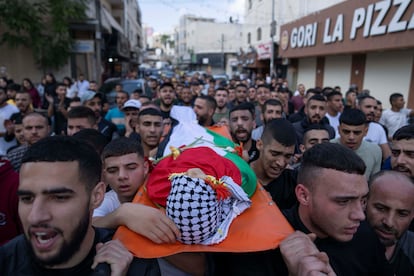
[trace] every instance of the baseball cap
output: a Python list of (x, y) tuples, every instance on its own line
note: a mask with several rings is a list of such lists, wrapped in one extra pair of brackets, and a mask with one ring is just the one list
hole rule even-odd
[(126, 101), (122, 108), (122, 110), (125, 110), (127, 108), (134, 108), (139, 110), (140, 109), (142, 105), (140, 101), (139, 100), (131, 99), (127, 101)]

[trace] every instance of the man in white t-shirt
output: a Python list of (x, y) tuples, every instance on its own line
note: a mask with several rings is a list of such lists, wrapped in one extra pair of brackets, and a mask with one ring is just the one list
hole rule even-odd
[(366, 141), (377, 144), (380, 146), (382, 153), (382, 160), (387, 159), (391, 154), (391, 150), (387, 138), (385, 130), (379, 123), (375, 122), (376, 110), (378, 108), (377, 104), (377, 100), (373, 97), (369, 95), (364, 95), (357, 98), (357, 108), (361, 110), (365, 114), (367, 121), (369, 124), (368, 131), (364, 139)]
[(404, 97), (402, 94), (398, 93), (391, 94), (389, 99), (391, 106), (391, 108), (383, 111), (381, 118), (379, 122), (388, 128), (388, 137), (390, 141), (394, 133), (400, 128), (408, 124), (408, 118), (414, 115), (414, 111), (411, 109), (404, 108), (405, 104)]
[[(341, 92), (336, 91), (332, 90), (332, 91), (326, 94), (327, 100), (326, 111), (325, 117), (329, 119), (329, 124), (334, 128), (335, 132), (335, 138), (339, 137), (338, 126), (339, 128), (339, 118), (343, 109), (342, 95)], [(330, 88), (325, 88), (324, 90), (328, 89), (332, 89)]]

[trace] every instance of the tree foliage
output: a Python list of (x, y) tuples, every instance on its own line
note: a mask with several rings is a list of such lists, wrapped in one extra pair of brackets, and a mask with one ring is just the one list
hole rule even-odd
[(56, 69), (61, 67), (66, 64), (73, 44), (73, 40), (69, 32), (69, 23), (84, 20), (88, 0), (0, 0), (0, 21), (2, 32), (0, 39), (0, 45), (4, 44), (14, 48), (22, 46), (32, 49), (34, 59), (39, 66), (43, 69)]

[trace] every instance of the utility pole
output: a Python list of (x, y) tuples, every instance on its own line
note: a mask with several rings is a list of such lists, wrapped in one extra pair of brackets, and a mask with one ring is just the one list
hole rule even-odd
[(100, 0), (95, 0), (96, 18), (98, 22), (97, 23), (95, 33), (95, 45), (96, 49), (95, 52), (96, 64), (94, 72), (94, 78), (98, 83), (98, 85), (101, 85), (101, 72), (102, 68), (101, 57), (101, 44), (102, 36), (101, 27), (102, 23), (101, 12), (101, 4)]
[(225, 61), (224, 46), (224, 34), (221, 34), (221, 45), (222, 61), (222, 65), (224, 73), (226, 71), (225, 68), (226, 70), (225, 65)]
[(274, 37), (276, 33), (276, 29), (275, 12), (275, 0), (272, 0), (272, 19), (270, 29), (271, 44), (271, 48), (270, 67), (270, 77), (273, 77), (274, 71)]

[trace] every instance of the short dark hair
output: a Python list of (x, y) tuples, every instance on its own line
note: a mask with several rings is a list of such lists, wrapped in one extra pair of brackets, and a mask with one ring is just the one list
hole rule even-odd
[(229, 91), (224, 87), (219, 87), (215, 89), (216, 93), (218, 91), (226, 91), (228, 95)]
[(209, 108), (215, 110), (217, 106), (217, 103), (214, 97), (207, 95), (201, 95), (196, 98), (205, 100)]
[(347, 109), (343, 111), (339, 118), (339, 123), (353, 126), (359, 126), (367, 123), (366, 117), (365, 113), (358, 109)]
[(269, 99), (265, 101), (262, 108), (262, 113), (264, 114), (266, 112), (267, 108), (267, 106), (278, 106), (282, 107), (282, 112), (283, 110), (283, 106), (281, 102), (279, 100), (275, 99)]
[(390, 105), (391, 104), (397, 99), (401, 97), (402, 97), (404, 96), (400, 93), (392, 93), (389, 98)]
[(99, 156), (100, 155), (105, 146), (109, 143), (110, 139), (99, 131), (95, 129), (89, 128), (84, 128), (86, 129), (82, 129), (74, 134), (73, 137), (86, 142), (96, 149), (95, 150), (98, 152)]
[(245, 89), (249, 88), (245, 85), (246, 84), (240, 83), (236, 85), (236, 88), (240, 87), (247, 88)]
[(102, 160), (104, 163), (106, 158), (122, 156), (127, 154), (136, 153), (140, 158), (144, 158), (144, 152), (142, 147), (140, 143), (135, 139), (127, 137), (121, 137), (113, 140), (106, 145), (101, 154)]
[(248, 110), (252, 116), (253, 120), (255, 117), (255, 106), (250, 102), (245, 102), (243, 103), (242, 103), (233, 107), (229, 112), (229, 117), (230, 115), (230, 114), (236, 111), (241, 110)]
[(21, 90), (21, 86), (19, 84), (13, 83), (11, 83), (7, 85), (7, 90), (19, 91)]
[(302, 144), (303, 142), (304, 144), (306, 137), (307, 139), (307, 133), (313, 130), (325, 130), (328, 135), (329, 138), (329, 132), (325, 125), (321, 124), (311, 124), (306, 128), (304, 129), (303, 138)]
[(338, 96), (338, 95), (342, 97), (342, 93), (338, 91), (334, 90), (332, 90), (332, 91), (326, 94), (325, 94), (328, 101), (330, 101), (334, 96)]
[(369, 95), (370, 94), (361, 94), (357, 96), (357, 101), (358, 105), (361, 105), (366, 99), (370, 99), (377, 100), (374, 97)]
[(147, 107), (149, 108), (145, 108), (139, 111), (141, 112), (138, 113), (138, 117), (140, 117), (144, 115), (149, 115), (163, 117), (161, 111), (159, 109), (151, 107)]
[(85, 142), (70, 136), (49, 136), (38, 141), (28, 148), (22, 159), (22, 164), (36, 162), (69, 162), (74, 161), (78, 162), (79, 176), (79, 180), (85, 185), (86, 191), (90, 193), (100, 180), (102, 169), (102, 163), (99, 155), (92, 146)]
[(413, 124), (409, 124), (411, 125), (404, 126), (398, 129), (394, 134), (392, 138), (397, 141), (402, 140), (409, 140), (414, 139), (414, 126)]
[(161, 84), (159, 88), (160, 90), (164, 88), (165, 87), (169, 87), (173, 89), (174, 91), (174, 87), (172, 83), (168, 82), (165, 82)]
[(276, 118), (278, 119), (273, 119), (265, 124), (263, 132), (261, 140), (262, 140), (264, 144), (268, 144), (273, 140), (275, 140), (279, 143), (285, 146), (291, 146), (296, 144), (296, 133), (294, 128), (292, 124), (287, 119), (281, 118)]
[(22, 118), (22, 122), (24, 119), (24, 118), (32, 116), (39, 117), (40, 117), (44, 119), (48, 126), (51, 126), (51, 121), (50, 117), (46, 116), (44, 113), (38, 112), (33, 112), (35, 111), (28, 113)]
[(352, 150), (342, 145), (335, 143), (321, 143), (304, 152), (298, 175), (298, 183), (304, 184), (310, 187), (314, 181), (316, 181), (320, 169), (331, 169), (352, 174), (364, 175), (366, 166), (363, 160)]
[(71, 108), (67, 114), (67, 118), (69, 119), (86, 118), (87, 118), (91, 125), (95, 125), (97, 122), (97, 120), (95, 114), (90, 108), (83, 106), (78, 106)]
[(327, 101), (325, 97), (323, 95), (319, 94), (315, 94), (309, 98), (307, 102), (308, 103), (313, 100), (316, 101), (326, 102)]

